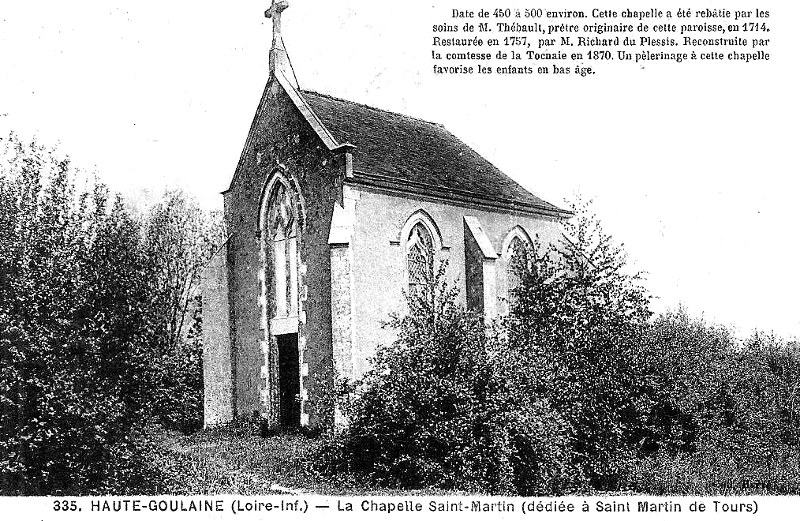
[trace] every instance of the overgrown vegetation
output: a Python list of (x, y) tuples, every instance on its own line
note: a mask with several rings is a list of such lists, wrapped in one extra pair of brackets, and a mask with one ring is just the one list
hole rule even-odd
[[(350, 419), (346, 427), (313, 441), (294, 437), (257, 438), (247, 423), (182, 439), (162, 429), (190, 433), (202, 425), (202, 304), (197, 293), (200, 270), (223, 235), (219, 218), (205, 213), (181, 192), (171, 192), (142, 214), (132, 213), (121, 198), (79, 176), (66, 159), (35, 143), (23, 143), (13, 135), (0, 141), (0, 470), (3, 494), (171, 493), (262, 493), (271, 482), (322, 492), (390, 492), (394, 489), (530, 495), (601, 491), (633, 491), (656, 494), (800, 493), (800, 351), (797, 344), (759, 333), (746, 340), (678, 311), (651, 317), (650, 300), (637, 275), (628, 273), (624, 255), (584, 205), (574, 207), (577, 216), (565, 224), (562, 243), (535, 247), (515, 262), (519, 286), (512, 292), (509, 316), (494, 325), (463, 309), (442, 268), (426, 289), (409, 296), (407, 315), (392, 320), (398, 341), (378, 349), (372, 368), (360, 382), (345, 382), (341, 404)], [(308, 471), (309, 463), (328, 477)]]
[(170, 427), (191, 430), (202, 425), (201, 325), (195, 296), (200, 265), (208, 255), (213, 222), (179, 193), (172, 193), (142, 218), (133, 217), (122, 200), (97, 182), (81, 193), (76, 188), (76, 175), (68, 160), (36, 143), (23, 143), (13, 135), (0, 142), (0, 351), (0, 406), (2, 410), (2, 435), (0, 439), (0, 473), (4, 493), (42, 494), (91, 492), (125, 478), (137, 456), (136, 433), (151, 418)]
[(799, 399), (800, 353), (796, 347), (772, 336), (756, 333), (745, 341), (739, 341), (725, 329), (691, 319), (680, 311), (659, 316), (648, 329), (641, 354), (642, 412), (639, 458), (632, 465), (624, 486), (653, 493), (712, 494), (730, 493), (777, 494), (798, 494), (800, 490), (800, 440), (798, 428), (797, 405)]
[(362, 382), (359, 396), (350, 409), (351, 422), (345, 436), (331, 442), (337, 452), (333, 458), (321, 458), (335, 468), (360, 471), (367, 470), (383, 485), (419, 488), (424, 487), (505, 493), (521, 492), (530, 494), (555, 492), (576, 478), (564, 463), (568, 448), (566, 443), (568, 426), (546, 401), (525, 391), (521, 384), (525, 379), (512, 355), (485, 331), (481, 317), (467, 313), (455, 304), (456, 291), (446, 286), (442, 268), (428, 293), (409, 300), (409, 313), (389, 324), (400, 332), (399, 340), (388, 348), (380, 350), (371, 370)]
[(441, 276), (432, 281), (429, 292), (409, 297), (409, 314), (392, 322), (399, 334), (395, 344), (379, 348), (374, 367), (358, 385), (350, 403), (351, 422), (346, 429), (329, 437), (319, 461), (322, 468), (359, 470), (386, 484), (409, 487), (434, 486), (485, 493), (532, 494), (629, 490), (653, 494), (796, 493), (800, 490), (798, 415), (800, 352), (776, 338), (757, 334), (743, 343), (725, 329), (691, 319), (682, 311), (651, 318), (649, 300), (638, 275), (627, 272), (624, 251), (613, 243), (586, 205), (578, 205), (575, 217), (564, 226), (564, 241), (548, 248), (537, 246), (516, 262), (520, 285), (513, 291), (510, 315), (502, 323), (488, 327), (456, 304), (456, 294), (444, 285)]

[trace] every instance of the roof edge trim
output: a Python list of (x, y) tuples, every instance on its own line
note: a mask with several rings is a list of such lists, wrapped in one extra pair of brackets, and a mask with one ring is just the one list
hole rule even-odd
[(401, 194), (408, 194), (431, 197), (441, 200), (464, 204), (473, 204), (492, 209), (500, 209), (534, 215), (539, 215), (563, 219), (573, 216), (573, 212), (559, 208), (553, 205), (547, 206), (511, 200), (503, 200), (480, 197), (472, 193), (457, 191), (429, 185), (425, 185), (406, 180), (401, 181), (396, 179), (354, 170), (354, 177), (346, 180), (351, 183), (380, 189)]
[(285, 76), (282, 71), (276, 71), (275, 76), (279, 83), (285, 90), (296, 107), (329, 150), (333, 151), (339, 149), (341, 146), (331, 132), (325, 126), (310, 106), (298, 91)]
[(337, 152), (351, 153), (357, 147), (349, 143), (340, 143), (325, 126), (291, 81), (287, 79), (281, 70), (275, 70), (268, 79), (266, 87), (253, 120), (242, 150), (233, 176), (227, 188), (220, 193), (224, 194), (231, 190), (236, 180), (246, 152), (250, 146), (253, 129), (264, 108), (264, 104), (270, 82), (274, 80), (279, 83), (297, 109), (330, 151)]

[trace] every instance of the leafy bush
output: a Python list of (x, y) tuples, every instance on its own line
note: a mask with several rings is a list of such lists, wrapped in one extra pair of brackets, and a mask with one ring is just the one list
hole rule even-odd
[(202, 339), (202, 302), (198, 291), (202, 269), (216, 246), (223, 242), (224, 231), (221, 218), (217, 213), (208, 214), (182, 192), (173, 190), (167, 192), (149, 211), (144, 219), (142, 247), (145, 251), (151, 291), (151, 301), (147, 311), (152, 329), (151, 342), (154, 352), (154, 363), (158, 379), (154, 388), (154, 409), (164, 427), (190, 432), (202, 427), (203, 402)]
[(660, 451), (636, 461), (622, 485), (626, 489), (653, 495), (755, 495), (776, 494), (797, 495), (800, 491), (800, 451), (795, 447), (775, 447), (771, 456), (752, 460), (748, 454), (729, 450), (720, 451), (718, 447), (712, 447), (692, 453), (681, 452), (673, 454)]
[[(603, 491), (628, 487), (643, 490), (632, 477), (652, 463), (674, 461), (677, 468), (714, 469), (730, 477), (729, 483), (757, 482), (746, 475), (760, 476), (795, 452), (798, 446), (797, 379), (800, 374), (800, 355), (773, 336), (758, 334), (743, 342), (725, 328), (690, 319), (682, 310), (650, 319), (649, 300), (637, 275), (627, 273), (624, 255), (584, 205), (576, 205), (576, 217), (565, 225), (565, 240), (555, 248), (537, 249), (519, 264), (521, 286), (515, 293), (507, 326), (511, 351), (529, 372), (528, 389), (532, 395), (545, 397), (575, 432), (574, 462), (590, 479), (592, 486)], [(784, 482), (774, 485), (782, 490), (792, 486)]]
[(203, 426), (203, 403), (204, 396), (203, 369), (202, 318), (202, 303), (199, 295), (194, 299), (190, 327), (185, 339), (180, 340), (174, 346), (158, 355), (155, 366), (158, 382), (154, 390), (153, 402), (155, 415), (165, 428), (174, 429), (185, 433), (194, 432)]
[(794, 407), (797, 397), (798, 355), (787, 344), (773, 337), (757, 333), (743, 343), (726, 329), (689, 318), (684, 311), (660, 315), (651, 325), (642, 341), (642, 355), (645, 413), (644, 457), (636, 466), (628, 480), (639, 484), (638, 490), (654, 493), (787, 493), (798, 488), (798, 476), (789, 468), (798, 455), (797, 419)]
[(519, 391), (518, 380), (523, 377), (515, 361), (484, 327), (481, 317), (468, 313), (455, 304), (456, 292), (447, 288), (441, 270), (428, 291), (408, 297), (409, 312), (405, 317), (394, 319), (390, 325), (398, 330), (398, 340), (390, 346), (379, 349), (372, 368), (366, 375), (352, 404), (348, 428), (327, 444), (328, 462), (369, 473), (381, 483), (409, 487), (451, 488), (494, 493), (555, 493), (576, 487), (581, 477), (566, 467), (570, 434), (563, 420), (551, 410), (547, 401)]

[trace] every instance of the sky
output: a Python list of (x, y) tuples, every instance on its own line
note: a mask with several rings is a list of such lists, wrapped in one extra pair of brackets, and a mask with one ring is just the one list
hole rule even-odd
[[(580, 196), (592, 200), (607, 232), (624, 245), (633, 269), (644, 271), (656, 312), (683, 306), (692, 314), (731, 327), (744, 336), (756, 328), (789, 337), (800, 337), (800, 212), (796, 203), (798, 192), (798, 42), (793, 24), (800, 14), (795, 3), (758, 2), (759, 9), (770, 10), (770, 61), (758, 63), (611, 64), (590, 77), (447, 77), (434, 75), (431, 58), (431, 25), (450, 21), (451, 8), (532, 7), (525, 2), (425, 1), (396, 2), (292, 0), (283, 17), (284, 40), (301, 87), (439, 122), (526, 188), (556, 205)], [(0, 10), (0, 131), (58, 146), (77, 166), (96, 171), (112, 188), (137, 197), (159, 194), (165, 187), (182, 187), (208, 207), (217, 207), (233, 173), (266, 80), (272, 25), (263, 15), (270, 1), (33, 1), (6, 3)], [(571, 0), (558, 6), (589, 9), (630, 7), (617, 0), (599, 3)], [(734, 9), (756, 3), (707, 1), (701, 7)], [(691, 4), (654, 0), (653, 5), (666, 10)]]

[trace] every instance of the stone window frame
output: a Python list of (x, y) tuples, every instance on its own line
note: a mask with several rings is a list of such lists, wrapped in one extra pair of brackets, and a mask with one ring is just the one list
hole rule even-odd
[[(267, 327), (271, 319), (269, 306), (267, 298), (269, 294), (269, 281), (266, 275), (266, 262), (270, 252), (269, 239), (265, 229), (270, 200), (278, 184), (282, 185), (294, 205), (295, 256), (298, 272), (302, 263), (300, 248), (301, 236), (305, 221), (305, 205), (300, 191), (294, 179), (286, 173), (285, 168), (279, 167), (273, 170), (263, 188), (260, 195), (257, 228), (260, 256), (260, 264), (259, 269), (261, 317), (262, 327), (265, 331), (275, 329)], [(301, 291), (298, 273), (295, 279), (295, 295), (298, 301), (297, 307), (292, 309), (292, 316), (287, 316), (288, 321), (282, 320), (280, 329), (297, 329), (297, 318), (301, 310), (299, 296)], [(273, 335), (281, 332), (272, 331)]]
[(257, 235), (261, 237), (266, 217), (268, 199), (276, 183), (281, 182), (294, 197), (294, 201), (297, 212), (295, 218), (297, 219), (298, 233), (300, 233), (305, 226), (306, 216), (306, 206), (305, 201), (299, 186), (294, 177), (289, 175), (285, 166), (279, 165), (267, 176), (267, 181), (261, 191), (259, 199), (259, 208), (257, 226)]
[[(258, 303), (260, 314), (260, 327), (262, 335), (259, 341), (264, 363), (261, 369), (261, 402), (263, 410), (274, 416), (274, 412), (276, 397), (272, 395), (272, 375), (277, 354), (274, 337), (281, 334), (298, 333), (299, 362), (301, 369), (300, 380), (301, 398), (305, 393), (303, 377), (307, 370), (303, 358), (305, 340), (302, 330), (304, 319), (304, 263), (301, 250), (302, 236), (306, 221), (306, 204), (296, 179), (289, 174), (285, 166), (280, 164), (268, 174), (260, 194), (256, 227), (256, 239), (258, 243), (259, 259), (258, 273), (259, 289)], [(268, 235), (265, 231), (269, 200), (277, 183), (282, 184), (291, 198), (295, 208), (295, 226), (297, 239), (296, 248), (298, 274), (297, 287), (297, 316), (271, 319), (268, 299), (269, 291), (269, 282), (266, 271), (266, 261), (269, 254), (268, 243)], [(308, 424), (307, 415), (305, 411), (305, 400), (301, 404), (301, 424)], [(270, 417), (272, 422), (276, 421), (274, 417)]]
[[(280, 181), (273, 184), (264, 201), (266, 219), (263, 224), (261, 231), (265, 257), (269, 257), (271, 252), (273, 275), (273, 292), (275, 308), (275, 318), (282, 317), (296, 317), (298, 313), (298, 255), (297, 246), (299, 231), (296, 200), (291, 191), (291, 187)], [(276, 223), (277, 227), (273, 228)]]
[(411, 283), (408, 266), (410, 243), (411, 235), (417, 225), (422, 225), (426, 230), (432, 242), (432, 272), (434, 276), (439, 268), (440, 256), (440, 252), (446, 249), (443, 245), (440, 229), (430, 214), (423, 209), (418, 209), (408, 217), (400, 232), (399, 242), (401, 247), (403, 272), (403, 285), (404, 291), (409, 291)]

